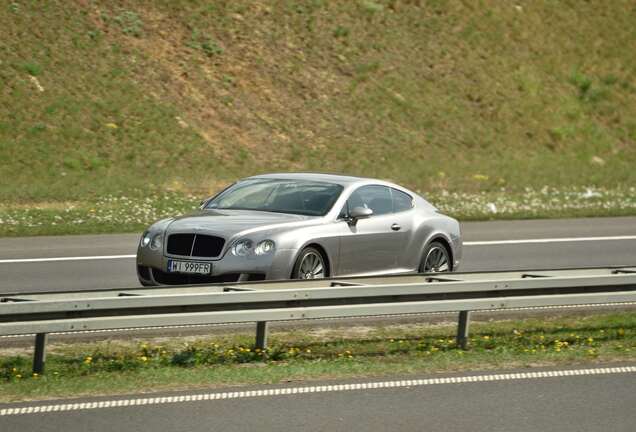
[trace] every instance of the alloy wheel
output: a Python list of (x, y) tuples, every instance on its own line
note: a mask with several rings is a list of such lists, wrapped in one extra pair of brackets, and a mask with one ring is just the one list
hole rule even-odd
[(450, 271), (449, 257), (448, 253), (444, 247), (440, 245), (433, 245), (428, 252), (425, 259), (423, 271), (426, 273), (433, 272), (446, 272)]
[(325, 267), (323, 259), (321, 255), (313, 251), (308, 251), (303, 257), (299, 267), (298, 274), (299, 279), (308, 279), (325, 278)]

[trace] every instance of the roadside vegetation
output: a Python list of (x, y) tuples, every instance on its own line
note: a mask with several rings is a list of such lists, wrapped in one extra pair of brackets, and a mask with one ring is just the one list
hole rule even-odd
[[(135, 230), (140, 225), (127, 222), (73, 224), (64, 229), (48, 223), (54, 214), (33, 209), (91, 209), (107, 197), (125, 197), (138, 204), (149, 196), (162, 198), (152, 206), (161, 207), (169, 196), (177, 207), (190, 196), (204, 197), (239, 177), (263, 172), (304, 170), (338, 172), (390, 179), (438, 199), (456, 216), (478, 218), (635, 214), (636, 152), (636, 14), (632, 1), (483, 2), (477, 3), (438, 0), (266, 1), (89, 1), (81, 2), (16, 0), (0, 5), (0, 219), (34, 220), (38, 227), (2, 223), (0, 235)], [(603, 190), (625, 201), (612, 199), (578, 209), (547, 197), (529, 211), (524, 203), (526, 187), (536, 192), (547, 188), (559, 195), (570, 191)], [(468, 202), (483, 196), (503, 211), (465, 209), (445, 196)], [(126, 219), (135, 212), (121, 204), (114, 216)], [(87, 213), (76, 218), (90, 220)]]
[[(0, 205), (0, 236), (135, 232), (140, 232), (150, 224), (160, 219), (193, 212), (197, 209), (202, 197), (173, 192), (150, 194), (142, 198), (106, 195), (95, 202), (74, 201), (70, 202), (50, 202), (31, 205)], [(527, 189), (519, 194), (500, 191), (469, 193), (443, 191), (439, 193), (424, 195), (442, 211), (463, 221), (472, 220), (565, 217), (618, 216), (636, 214), (636, 188), (613, 190), (597, 188), (572, 188), (567, 190), (547, 188), (539, 190)]]
[(91, 395), (102, 395), (257, 384), (272, 384), (307, 380), (375, 377), (471, 370), (480, 370), (633, 361), (636, 357), (636, 315), (632, 312), (616, 312), (588, 316), (560, 317), (506, 321), (476, 322), (472, 324), (469, 347), (466, 351), (457, 347), (454, 338), (455, 325), (450, 323), (432, 325), (414, 324), (271, 332), (269, 349), (259, 350), (253, 347), (253, 335), (241, 334), (214, 337), (166, 338), (144, 341), (113, 341), (85, 344), (56, 344), (49, 347), (46, 375), (38, 376), (31, 373), (31, 358), (25, 349), (0, 349), (0, 402)]

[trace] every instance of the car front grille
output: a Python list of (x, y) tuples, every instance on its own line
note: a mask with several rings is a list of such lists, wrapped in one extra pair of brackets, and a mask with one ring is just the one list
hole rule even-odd
[(190, 256), (192, 251), (192, 247), (195, 236), (195, 234), (173, 234), (168, 237), (167, 247), (167, 251), (169, 254), (185, 256)]
[(219, 256), (225, 243), (224, 239), (220, 237), (207, 235), (197, 234), (182, 233), (180, 234), (172, 234), (168, 236), (167, 247), (167, 253), (172, 255), (214, 258)]

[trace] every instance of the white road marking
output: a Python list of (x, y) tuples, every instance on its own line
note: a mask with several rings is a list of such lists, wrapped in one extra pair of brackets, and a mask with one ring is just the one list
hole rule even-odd
[[(602, 241), (615, 241), (636, 240), (636, 235), (627, 235), (623, 236), (593, 237), (548, 238), (530, 239), (503, 240), (481, 241), (468, 241), (463, 243), (464, 246), (479, 246), (502, 245), (529, 244), (556, 243), (579, 242)], [(45, 262), (68, 261), (100, 260), (119, 259), (129, 259), (136, 258), (136, 254), (128, 254), (126, 255), (112, 255), (90, 256), (60, 257), (34, 258), (25, 258), (1, 259), (0, 264), (17, 263), (34, 263)]]
[(0, 260), (0, 264), (9, 263), (32, 263), (45, 262), (68, 261), (98, 260), (121, 259), (127, 259), (136, 258), (136, 255), (113, 255), (91, 256), (62, 257), (34, 258), (28, 258), (6, 259)]
[(339, 384), (313, 386), (274, 388), (257, 390), (224, 392), (172, 396), (126, 399), (107, 400), (96, 402), (20, 406), (0, 409), (0, 416), (70, 411), (77, 411), (107, 408), (205, 401), (227, 399), (241, 399), (259, 397), (282, 396), (309, 393), (339, 392), (344, 391), (410, 387), (432, 385), (459, 384), (468, 383), (519, 380), (541, 379), (545, 378), (632, 373), (636, 372), (636, 366), (559, 370), (481, 375), (419, 379), (393, 381)]
[(613, 241), (636, 240), (636, 235), (627, 235), (623, 236), (592, 237), (551, 238), (527, 239), (505, 240), (483, 241), (473, 241), (463, 242), (463, 246), (474, 246), (497, 245), (531, 244), (552, 243), (580, 242), (601, 241)]

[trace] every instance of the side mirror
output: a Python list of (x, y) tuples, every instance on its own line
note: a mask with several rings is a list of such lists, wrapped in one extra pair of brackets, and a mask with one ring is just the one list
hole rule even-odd
[(357, 220), (362, 219), (368, 218), (373, 214), (373, 210), (365, 207), (355, 207), (350, 211), (349, 218), (352, 223), (355, 223)]

